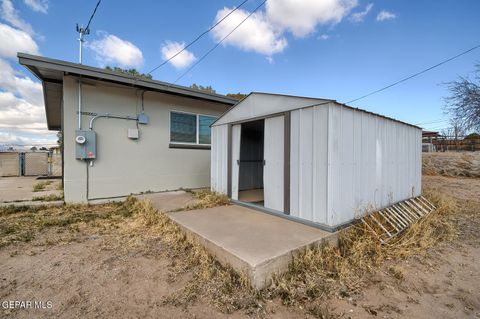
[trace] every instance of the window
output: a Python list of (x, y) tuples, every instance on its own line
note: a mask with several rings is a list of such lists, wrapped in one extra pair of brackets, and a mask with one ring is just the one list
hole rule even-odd
[(171, 138), (171, 142), (180, 143), (196, 143), (197, 139), (197, 122), (196, 115), (184, 113), (171, 112), (170, 123)]
[(211, 130), (210, 126), (216, 119), (215, 117), (209, 116), (199, 115), (199, 144), (211, 144)]
[(216, 117), (204, 115), (200, 115), (188, 113), (176, 112), (171, 112), (170, 117), (170, 142), (177, 144), (190, 144), (211, 145), (211, 131), (210, 126), (216, 119)]

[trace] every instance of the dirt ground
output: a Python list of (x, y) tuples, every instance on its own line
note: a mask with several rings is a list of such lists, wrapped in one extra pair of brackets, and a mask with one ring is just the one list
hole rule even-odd
[[(176, 269), (175, 259), (171, 257), (161, 241), (145, 238), (135, 245), (127, 244), (128, 238), (119, 235), (112, 229), (91, 232), (55, 227), (44, 230), (30, 242), (10, 244), (0, 248), (0, 318), (49, 318), (53, 317), (70, 318), (101, 318), (105, 317), (126, 318), (246, 318), (250, 316), (241, 310), (227, 314), (201, 298), (186, 306), (174, 306), (163, 302), (164, 298), (182, 289), (194, 274), (188, 271), (172, 276)], [(458, 199), (460, 203), (474, 199), (472, 214), (458, 216), (456, 222), (459, 227), (458, 237), (454, 241), (437, 246), (423, 255), (400, 261), (388, 261), (370, 275), (370, 284), (359, 293), (351, 295), (347, 293), (330, 298), (327, 303), (329, 311), (322, 311), (326, 318), (480, 318), (480, 218), (480, 179), (436, 176), (423, 176), (424, 186), (437, 189)], [(310, 318), (314, 316), (300, 306), (283, 306), (280, 300), (266, 301), (266, 318)], [(51, 302), (52, 308), (4, 310), (3, 303), (10, 300)]]

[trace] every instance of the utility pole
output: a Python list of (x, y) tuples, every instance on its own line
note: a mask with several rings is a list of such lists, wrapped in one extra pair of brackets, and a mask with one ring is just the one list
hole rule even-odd
[[(76, 26), (76, 30), (79, 34), (79, 63), (82, 64), (82, 53), (84, 38), (84, 36), (89, 34), (89, 30), (88, 25), (86, 29), (82, 27), (77, 24)], [(78, 130), (82, 130), (82, 85), (81, 76), (79, 76), (78, 87)]]

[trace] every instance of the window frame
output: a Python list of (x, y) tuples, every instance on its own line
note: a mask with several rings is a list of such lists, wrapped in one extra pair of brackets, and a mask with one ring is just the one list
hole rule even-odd
[[(173, 109), (169, 113), (169, 141), (170, 147), (175, 148), (186, 148), (190, 146), (194, 148), (211, 148), (211, 142), (207, 144), (205, 143), (200, 143), (200, 116), (210, 117), (213, 118), (218, 119), (218, 116), (214, 115), (198, 113), (191, 112), (185, 111), (181, 111)], [(189, 115), (194, 115), (196, 118), (196, 142), (178, 142), (172, 141), (172, 134), (171, 129), (172, 113), (184, 114)], [(181, 147), (185, 145), (187, 147)]]

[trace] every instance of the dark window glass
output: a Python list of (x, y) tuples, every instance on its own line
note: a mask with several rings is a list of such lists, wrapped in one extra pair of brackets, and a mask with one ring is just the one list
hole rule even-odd
[(171, 112), (170, 121), (170, 134), (171, 142), (184, 143), (196, 143), (196, 128), (197, 124), (196, 115), (181, 113)]
[(210, 126), (216, 119), (215, 117), (200, 115), (199, 118), (199, 144), (211, 144), (211, 130)]

